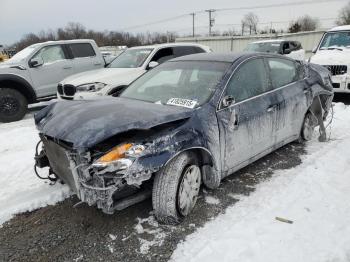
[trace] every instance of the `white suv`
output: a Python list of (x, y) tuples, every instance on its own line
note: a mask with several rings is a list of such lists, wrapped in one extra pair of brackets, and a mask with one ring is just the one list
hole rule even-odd
[(65, 78), (69, 76), (81, 72), (105, 67), (105, 62), (94, 40), (63, 40), (61, 41), (52, 41), (35, 44), (24, 49), (5, 62), (0, 63), (0, 122), (10, 122), (22, 119), (26, 112), (28, 104), (56, 97), (57, 89), (57, 84)]
[(334, 92), (350, 93), (350, 70), (349, 72), (350, 64), (350, 24), (349, 25), (336, 27), (326, 32), (321, 39), (317, 47), (316, 46), (312, 52), (316, 54), (310, 58), (309, 62), (325, 66), (330, 72), (332, 76), (332, 80)]
[(58, 96), (59, 98), (71, 100), (76, 99), (84, 99), (95, 98), (107, 95), (116, 96), (129, 84), (148, 70), (170, 59), (181, 56), (197, 53), (211, 52), (210, 51), (209, 47), (197, 44), (183, 43), (173, 43), (169, 44), (163, 44), (135, 47), (127, 49), (109, 64), (106, 68), (82, 73), (71, 76), (59, 83), (58, 88)]

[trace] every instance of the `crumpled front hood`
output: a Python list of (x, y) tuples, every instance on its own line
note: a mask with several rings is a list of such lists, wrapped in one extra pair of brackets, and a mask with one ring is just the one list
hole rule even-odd
[(339, 50), (320, 50), (313, 56), (311, 58), (310, 62), (313, 63), (323, 65), (349, 65), (350, 63), (350, 49), (344, 49), (343, 51)]
[(63, 101), (52, 104), (38, 112), (35, 116), (35, 122), (40, 132), (45, 135), (65, 142), (72, 143), (74, 148), (78, 149), (89, 148), (119, 133), (135, 129), (148, 129), (163, 124), (191, 117), (193, 110), (181, 107), (169, 106), (122, 98), (105, 98), (107, 99), (78, 101)]
[(100, 68), (102, 69), (88, 71), (81, 73), (73, 75), (65, 79), (60, 83), (65, 84), (70, 84), (76, 86), (82, 85), (83, 84), (99, 82), (104, 83), (111, 86), (115, 86), (121, 84), (128, 84), (138, 77), (144, 73), (144, 70), (140, 68)]

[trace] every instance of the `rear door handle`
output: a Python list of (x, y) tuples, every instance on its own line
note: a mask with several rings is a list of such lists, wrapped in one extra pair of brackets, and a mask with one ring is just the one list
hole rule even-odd
[(63, 69), (72, 69), (72, 66), (64, 66)]
[(268, 113), (271, 113), (276, 110), (277, 106), (278, 105), (272, 105), (268, 107), (267, 110)]
[(97, 62), (93, 64), (97, 66), (100, 65), (102, 64), (100, 62)]

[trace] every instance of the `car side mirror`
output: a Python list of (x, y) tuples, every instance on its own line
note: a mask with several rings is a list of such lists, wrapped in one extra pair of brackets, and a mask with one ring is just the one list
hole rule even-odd
[(312, 49), (312, 53), (314, 53), (314, 55), (317, 51), (317, 46)]
[(40, 57), (35, 58), (31, 59), (29, 63), (30, 67), (35, 67), (33, 68), (37, 67), (42, 66), (44, 63), (43, 59)]
[(148, 65), (148, 69), (151, 69), (156, 67), (160, 64), (159, 63), (155, 61), (151, 61)]
[(235, 100), (233, 96), (229, 95), (228, 95), (224, 97), (221, 104), (222, 108), (225, 108), (230, 106), (234, 104), (235, 102)]
[(285, 48), (287, 49), (284, 49), (283, 54), (287, 54), (286, 55), (291, 53), (292, 51), (293, 50), (289, 48)]

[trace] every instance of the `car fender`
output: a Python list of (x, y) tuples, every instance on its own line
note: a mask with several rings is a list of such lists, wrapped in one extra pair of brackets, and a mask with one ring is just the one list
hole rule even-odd
[[(0, 83), (3, 82), (8, 82), (6, 81), (17, 83), (16, 87), (14, 88), (16, 89), (25, 95), (28, 100), (28, 102), (32, 103), (36, 101), (37, 98), (36, 93), (34, 89), (30, 83), (24, 78), (20, 76), (13, 74), (0, 74)], [(0, 87), (1, 89), (1, 84)]]

